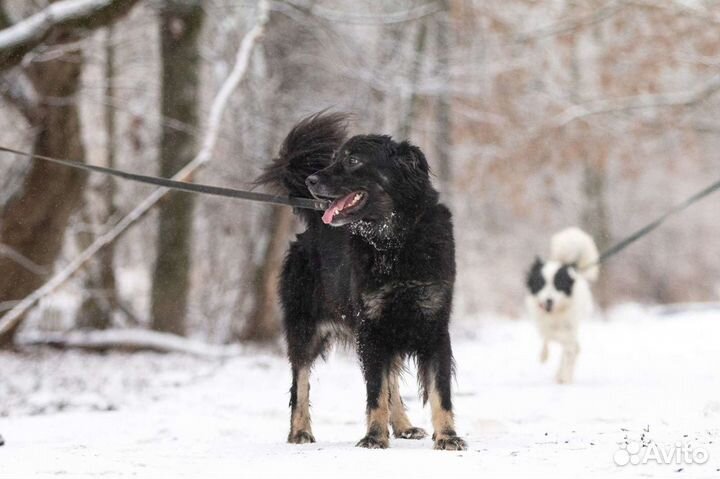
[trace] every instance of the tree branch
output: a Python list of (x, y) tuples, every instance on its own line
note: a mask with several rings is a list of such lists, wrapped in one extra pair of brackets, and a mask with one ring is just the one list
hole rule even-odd
[(625, 4), (639, 8), (651, 10), (663, 10), (675, 15), (683, 16), (701, 21), (710, 25), (716, 25), (720, 24), (720, 16), (717, 15), (705, 5), (701, 6), (703, 2), (697, 2), (697, 5), (690, 2), (683, 2), (676, 0), (655, 1), (641, 0), (622, 0)]
[(35, 89), (24, 73), (16, 69), (4, 74), (0, 73), (0, 95), (11, 105), (19, 111), (30, 125), (34, 125), (39, 115), (39, 108), (40, 106)]
[(28, 271), (39, 276), (47, 276), (51, 272), (49, 268), (37, 264), (14, 249), (4, 244), (0, 243), (0, 257), (6, 257), (13, 261)]
[(600, 100), (583, 104), (573, 105), (550, 121), (550, 126), (554, 128), (560, 128), (576, 120), (600, 114), (661, 107), (689, 107), (707, 100), (720, 90), (720, 75), (712, 78), (699, 88), (693, 91), (644, 95), (620, 98)]
[[(73, 33), (74, 37), (88, 35), (94, 29), (108, 24), (127, 13), (140, 0), (62, 0), (51, 4), (41, 11), (0, 31), (0, 70), (5, 70), (19, 64), (26, 54), (49, 38)], [(0, 13), (0, 21), (9, 20), (6, 15)]]

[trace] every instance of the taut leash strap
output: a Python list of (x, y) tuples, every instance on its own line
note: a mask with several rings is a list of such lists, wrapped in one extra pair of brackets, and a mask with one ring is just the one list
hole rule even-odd
[(638, 240), (647, 235), (667, 221), (669, 218), (682, 212), (694, 204), (720, 189), (720, 179), (672, 208), (657, 219), (651, 222), (609, 248), (600, 255), (597, 262), (584, 268), (588, 268), (602, 263), (623, 250)]
[(85, 171), (104, 174), (122, 178), (137, 182), (185, 192), (195, 193), (281, 205), (322, 211), (326, 209), (329, 202), (322, 200), (275, 195), (193, 183), (177, 181), (165, 178), (143, 175), (110, 168), (93, 165), (29, 153), (6, 147), (0, 145), (0, 150), (27, 158), (41, 160), (47, 162)]

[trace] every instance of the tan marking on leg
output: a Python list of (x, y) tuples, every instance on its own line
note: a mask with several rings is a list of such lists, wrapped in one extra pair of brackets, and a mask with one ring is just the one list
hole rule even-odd
[(389, 385), (389, 395), (390, 423), (396, 437), (400, 437), (399, 435), (403, 432), (413, 427), (407, 416), (405, 407), (400, 395), (399, 384), (399, 372), (390, 372), (388, 381)]
[(401, 397), (399, 387), (399, 376), (400, 364), (396, 364), (396, 367), (390, 372), (388, 381), (390, 416), (390, 423), (392, 427), (395, 438), (412, 439), (421, 439), (427, 436), (426, 430), (418, 427), (414, 427), (407, 416), (406, 409)]
[(439, 392), (435, 386), (435, 382), (433, 379), (430, 386), (429, 397), (432, 413), (432, 420), (434, 431), (433, 437), (435, 449), (458, 451), (467, 449), (467, 444), (462, 438), (458, 437), (455, 431), (453, 412), (442, 408), (442, 401)]
[(389, 416), (389, 401), (388, 378), (386, 375), (383, 379), (381, 389), (378, 400), (378, 407), (369, 411), (367, 418), (368, 434), (378, 434), (382, 436), (389, 436), (388, 428)]
[(388, 428), (389, 414), (389, 401), (388, 382), (387, 375), (383, 375), (380, 393), (379, 394), (377, 407), (367, 412), (367, 435), (357, 443), (356, 446), (374, 449), (378, 448), (383, 449), (389, 447), (389, 432)]
[[(290, 442), (314, 442), (312, 435), (310, 414), (309, 409), (309, 382), (310, 372), (309, 368), (302, 368), (298, 371), (297, 380), (297, 384), (296, 405), (291, 414), (291, 429), (289, 439)], [(303, 433), (307, 433), (307, 438), (299, 437)]]
[(430, 387), (428, 393), (429, 400), (431, 407), (433, 429), (434, 433), (433, 436), (436, 442), (440, 439), (443, 439), (455, 435), (454, 418), (452, 412), (443, 408), (441, 398), (439, 392), (436, 388), (434, 378), (430, 382)]

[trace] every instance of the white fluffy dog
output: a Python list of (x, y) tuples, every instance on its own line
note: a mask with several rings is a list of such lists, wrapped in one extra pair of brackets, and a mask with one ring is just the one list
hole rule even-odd
[(565, 229), (554, 235), (551, 241), (551, 252), (549, 260), (545, 261), (537, 258), (526, 278), (529, 292), (526, 298), (526, 306), (531, 317), (535, 319), (543, 340), (543, 345), (540, 360), (544, 363), (548, 357), (548, 343), (553, 340), (562, 346), (562, 357), (556, 378), (557, 382), (563, 384), (572, 382), (576, 359), (579, 352), (578, 327), (580, 320), (590, 317), (593, 311), (593, 299), (589, 283), (597, 279), (599, 272), (597, 263), (599, 256), (595, 243), (589, 235), (578, 228), (573, 227)]

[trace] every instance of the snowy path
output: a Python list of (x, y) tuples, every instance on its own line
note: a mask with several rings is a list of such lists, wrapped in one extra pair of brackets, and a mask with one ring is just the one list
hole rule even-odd
[[(7, 442), (0, 450), (0, 478), (90, 477), (255, 478), (291, 472), (295, 477), (424, 477), (452, 475), (463, 477), (720, 477), (720, 315), (711, 313), (655, 318), (631, 308), (608, 322), (589, 322), (582, 327), (582, 348), (575, 385), (557, 386), (552, 381), (558, 351), (552, 350), (550, 365), (538, 364), (539, 342), (530, 322), (484, 320), (473, 334), (464, 326), (456, 328), (455, 346), (458, 369), (456, 400), (458, 432), (467, 438), (471, 450), (460, 453), (433, 451), (430, 438), (421, 441), (391, 440), (391, 449), (367, 451), (352, 446), (363, 434), (364, 411), (363, 384), (353, 355), (340, 351), (315, 369), (311, 393), (316, 444), (297, 446), (285, 445), (288, 423), (288, 368), (283, 358), (267, 354), (242, 357), (228, 361), (207, 377), (165, 393), (156, 401), (137, 401), (111, 413), (74, 411), (40, 416), (12, 416), (0, 419), (0, 432)], [(642, 435), (664, 447), (681, 441), (706, 451), (710, 458), (705, 464), (633, 465), (619, 467), (612, 461), (620, 442), (640, 440)], [(403, 393), (415, 424), (429, 428), (429, 411), (420, 407), (413, 377), (406, 377)]]

